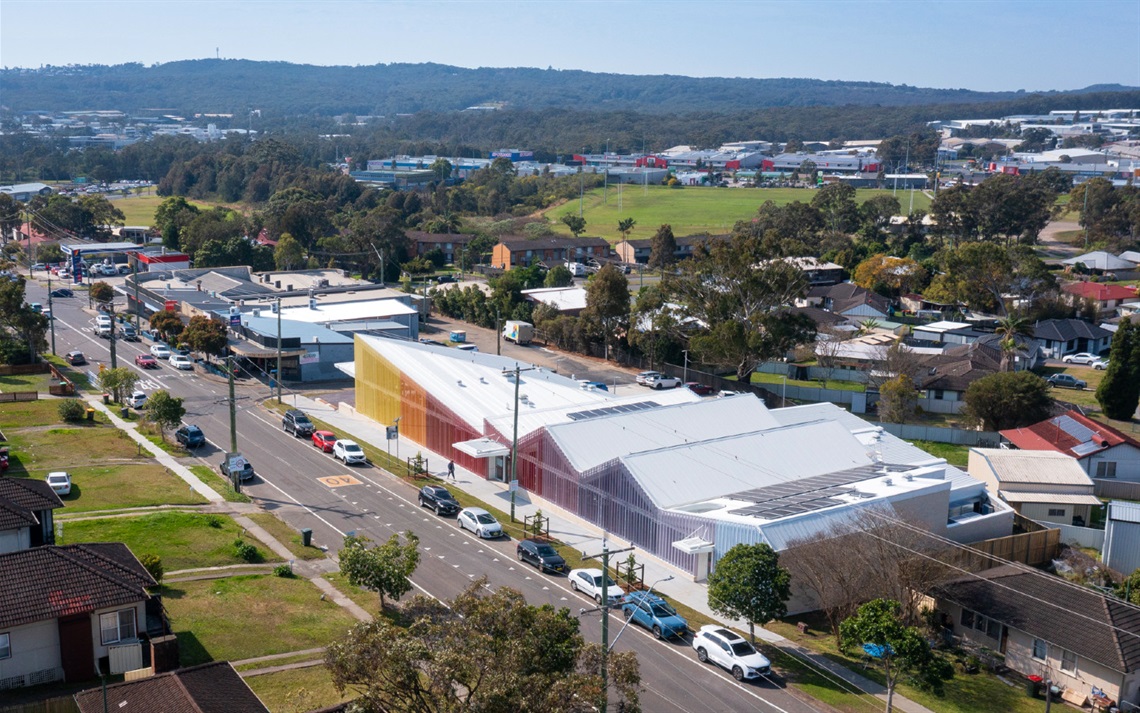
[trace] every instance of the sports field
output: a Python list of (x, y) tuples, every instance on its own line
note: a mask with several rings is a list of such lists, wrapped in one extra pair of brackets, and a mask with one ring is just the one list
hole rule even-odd
[[(688, 187), (680, 189), (657, 186), (622, 185), (609, 187), (607, 199), (603, 204), (603, 189), (596, 189), (584, 195), (582, 216), (587, 220), (585, 235), (603, 237), (614, 242), (622, 240), (617, 228), (618, 220), (631, 217), (637, 221), (630, 238), (651, 238), (662, 223), (671, 224), (675, 235), (680, 236), (708, 232), (713, 234), (728, 233), (737, 221), (751, 218), (763, 202), (770, 200), (781, 206), (794, 201), (810, 202), (815, 193), (815, 189), (787, 188), (730, 188)], [(578, 214), (578, 201), (574, 200), (546, 210), (543, 214), (559, 233), (570, 234), (559, 218), (566, 213)], [(890, 190), (857, 189), (856, 200), (860, 203), (877, 195), (892, 195)], [(915, 210), (929, 210), (930, 199), (920, 191), (913, 191), (913, 206)], [(899, 190), (896, 195), (904, 214), (911, 210), (911, 192)]]
[[(137, 195), (120, 198), (115, 198), (111, 201), (112, 205), (124, 213), (124, 226), (152, 226), (154, 219), (154, 213), (165, 197), (152, 194), (147, 195)], [(196, 200), (188, 201), (202, 209), (209, 209), (211, 204)]]

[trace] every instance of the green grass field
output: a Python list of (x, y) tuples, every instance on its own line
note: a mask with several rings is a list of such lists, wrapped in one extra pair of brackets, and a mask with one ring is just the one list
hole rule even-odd
[[(586, 235), (603, 237), (614, 242), (622, 240), (616, 226), (619, 220), (632, 217), (638, 222), (630, 234), (630, 238), (650, 238), (661, 224), (670, 224), (676, 237), (707, 232), (714, 234), (729, 233), (736, 222), (751, 218), (762, 204), (770, 200), (781, 206), (795, 201), (810, 202), (815, 193), (814, 189), (782, 188), (726, 188), (692, 187), (677, 189), (660, 186), (645, 187), (629, 185), (609, 188), (607, 201), (603, 204), (603, 189), (596, 189), (584, 195), (583, 216), (587, 220)], [(559, 233), (569, 234), (569, 230), (560, 220), (561, 215), (578, 212), (578, 201), (571, 201), (546, 210), (543, 214)], [(878, 195), (892, 195), (890, 190), (858, 189), (856, 199), (860, 203)], [(914, 209), (929, 210), (930, 199), (920, 192), (914, 191)], [(904, 213), (910, 209), (910, 192), (900, 191), (896, 195)]]
[[(155, 211), (166, 197), (153, 194), (147, 195), (137, 195), (113, 200), (112, 204), (124, 213), (124, 225), (131, 226), (152, 226)], [(209, 209), (212, 205), (201, 201), (191, 200), (189, 202), (203, 209)]]
[(247, 678), (246, 682), (272, 713), (294, 713), (298, 711), (306, 711), (335, 705), (352, 699), (353, 693), (347, 690), (344, 696), (337, 692), (327, 669), (323, 665), (254, 676)]

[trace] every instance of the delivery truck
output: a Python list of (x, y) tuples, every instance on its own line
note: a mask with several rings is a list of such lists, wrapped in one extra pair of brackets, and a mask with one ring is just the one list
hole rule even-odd
[(514, 320), (508, 320), (505, 324), (502, 334), (503, 338), (520, 345), (527, 345), (533, 338), (534, 330), (533, 325), (527, 322)]

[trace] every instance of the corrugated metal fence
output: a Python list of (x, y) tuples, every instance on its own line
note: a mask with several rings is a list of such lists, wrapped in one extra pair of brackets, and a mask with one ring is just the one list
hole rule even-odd
[(1097, 497), (1109, 499), (1140, 500), (1140, 483), (1094, 478), (1095, 494)]

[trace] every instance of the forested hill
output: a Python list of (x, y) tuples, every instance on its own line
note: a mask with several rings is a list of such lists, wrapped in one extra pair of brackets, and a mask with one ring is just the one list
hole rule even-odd
[[(139, 64), (110, 66), (50, 67), (38, 70), (7, 69), (0, 72), (3, 107), (13, 110), (117, 109), (129, 112), (147, 108), (163, 108), (178, 112), (244, 112), (254, 108), (276, 115), (387, 115), (428, 111), (452, 111), (495, 102), (507, 108), (539, 110), (558, 106), (595, 111), (633, 111), (645, 113), (726, 112), (772, 107), (859, 105), (900, 106), (1004, 102), (1027, 95), (1020, 92), (979, 92), (961, 89), (934, 89), (880, 83), (790, 79), (699, 78), (665, 75), (629, 75), (523, 68), (490, 68), (468, 69), (436, 64), (402, 64), (326, 67), (275, 62), (206, 59), (173, 62), (149, 67)], [(1095, 89), (1101, 92), (1126, 88), (1101, 85)]]

